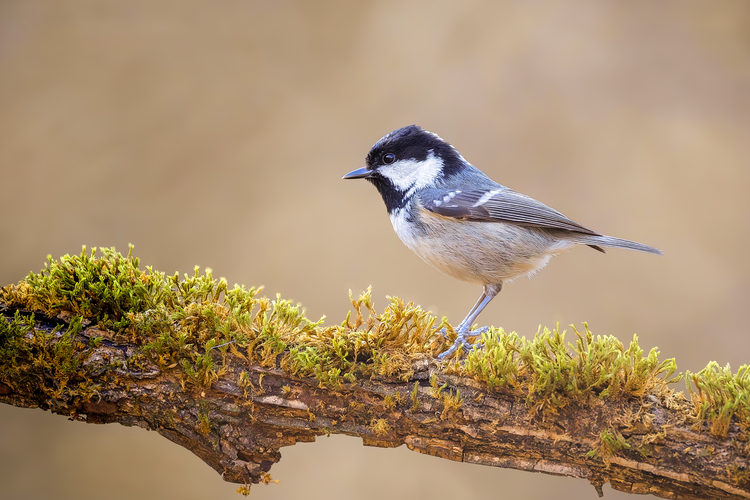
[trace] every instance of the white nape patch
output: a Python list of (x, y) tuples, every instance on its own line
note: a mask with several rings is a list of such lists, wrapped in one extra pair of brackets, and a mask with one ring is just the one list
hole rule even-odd
[(501, 191), (500, 189), (495, 189), (497, 190), (492, 190), (485, 193), (476, 203), (471, 206), (473, 207), (477, 207), (484, 204)]
[(385, 165), (378, 168), (378, 172), (391, 181), (396, 188), (410, 196), (418, 189), (433, 185), (435, 181), (442, 173), (444, 164), (442, 160), (434, 155), (432, 149), (427, 158), (422, 161), (412, 160), (400, 160), (389, 165)]

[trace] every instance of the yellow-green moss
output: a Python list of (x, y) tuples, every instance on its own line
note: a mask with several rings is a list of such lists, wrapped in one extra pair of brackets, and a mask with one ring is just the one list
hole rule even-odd
[[(90, 250), (55, 260), (49, 257), (44, 269), (0, 290), (0, 302), (11, 309), (63, 318), (67, 324), (50, 333), (33, 330), (33, 315), (16, 313), (13, 320), (0, 320), (0, 375), (16, 372), (31, 376), (41, 375), (51, 383), (45, 390), (55, 396), (89, 397), (97, 389), (85, 378), (88, 372), (113, 368), (88, 362), (89, 355), (103, 340), (132, 342), (139, 349), (128, 361), (130, 368), (145, 369), (154, 364), (163, 370), (178, 370), (184, 386), (207, 386), (221, 376), (228, 354), (268, 367), (278, 366), (300, 377), (315, 377), (321, 386), (337, 388), (364, 378), (381, 377), (410, 380), (416, 361), (430, 361), (449, 346), (455, 334), (449, 324), (415, 305), (391, 296), (383, 313), (376, 312), (369, 289), (356, 299), (349, 294), (353, 310), (340, 325), (307, 320), (301, 307), (278, 296), (273, 300), (259, 295), (260, 288), (228, 287), (226, 281), (196, 267), (191, 275), (166, 275), (149, 267), (142, 270), (131, 249), (126, 257), (112, 249)], [(674, 379), (675, 360), (660, 361), (654, 348), (645, 357), (636, 337), (627, 346), (612, 336), (594, 336), (584, 323), (584, 333), (574, 329), (574, 343), (566, 342), (565, 331), (542, 329), (531, 340), (495, 327), (481, 337), (481, 347), (438, 364), (439, 371), (475, 378), (493, 390), (511, 391), (526, 397), (533, 411), (554, 411), (576, 398), (638, 397), (659, 392)], [(745, 429), (750, 426), (750, 369), (746, 364), (735, 374), (712, 363), (704, 371), (687, 376), (697, 424), (707, 423), (715, 435), (724, 437), (733, 418)], [(433, 395), (442, 400), (448, 415), (461, 407), (461, 394), (443, 393), (441, 386), (433, 387)], [(91, 322), (112, 338), (96, 337), (81, 343), (78, 333)], [(254, 387), (248, 375), (240, 375), (237, 385), (258, 395), (263, 386)], [(412, 410), (419, 410), (418, 387), (416, 383), (411, 394)], [(397, 401), (393, 398), (383, 402), (390, 409), (405, 402), (406, 394)], [(450, 333), (448, 340), (440, 332), (443, 327)]]
[(443, 420), (456, 413), (462, 404), (463, 400), (458, 389), (455, 392), (449, 388), (447, 391), (443, 392), (447, 387), (447, 383), (445, 383), (441, 386), (439, 384), (437, 375), (434, 374), (430, 379), (430, 395), (434, 398), (440, 401), (443, 405), (443, 410), (441, 414), (441, 418)]
[(731, 484), (740, 487), (747, 488), (747, 485), (750, 484), (750, 471), (745, 464), (743, 465), (734, 464), (727, 467), (727, 473), (729, 477)]
[(92, 352), (92, 347), (76, 339), (82, 327), (82, 317), (74, 317), (65, 329), (62, 325), (48, 332), (34, 329), (35, 321), (34, 315), (25, 316), (16, 310), (12, 322), (0, 318), (0, 379), (11, 378), (17, 383), (23, 384), (27, 380), (36, 382), (40, 378), (48, 383), (39, 385), (41, 389), (48, 396), (54, 399), (89, 398), (96, 392), (98, 386), (90, 381), (89, 375), (101, 368), (95, 364), (85, 364), (88, 353)]
[(652, 349), (645, 358), (635, 335), (627, 348), (614, 336), (594, 336), (584, 323), (585, 330), (583, 334), (573, 327), (576, 336), (575, 345), (565, 341), (566, 332), (556, 328), (551, 331), (547, 329), (541, 330), (530, 341), (514, 332), (510, 333), (494, 328), (482, 336), (483, 348), (470, 351), (464, 364), (454, 363), (449, 369), (472, 377), (487, 384), (491, 388), (503, 387), (526, 394), (528, 402), (538, 411), (559, 407), (572, 398), (595, 395), (601, 398), (620, 397), (639, 397), (664, 387), (671, 382), (676, 366), (674, 359), (659, 361), (657, 348)]
[(34, 329), (35, 323), (34, 315), (26, 316), (21, 315), (17, 310), (12, 321), (4, 320), (0, 322), (0, 366), (4, 371), (17, 365), (19, 357), (24, 357), (28, 355), (29, 346), (24, 340), (26, 335)]
[(420, 406), (418, 397), (419, 391), (419, 383), (415, 382), (412, 389), (410, 393), (411, 400), (412, 402), (411, 411), (415, 412), (420, 410)]
[(393, 430), (385, 419), (373, 419), (370, 425), (371, 430), (373, 431), (375, 435), (380, 436), (387, 435)]
[(615, 429), (604, 429), (600, 435), (598, 446), (594, 449), (588, 452), (587, 456), (591, 458), (598, 458), (608, 465), (611, 458), (623, 450), (630, 449), (631, 447), (627, 440), (623, 437), (621, 433)]
[(742, 365), (734, 375), (729, 366), (721, 367), (715, 362), (711, 361), (704, 369), (697, 373), (686, 372), (686, 379), (688, 388), (695, 410), (696, 423), (699, 427), (704, 421), (709, 423), (711, 433), (718, 438), (726, 438), (731, 420), (734, 416), (741, 427), (745, 432), (750, 426), (750, 365)]
[(152, 309), (170, 296), (169, 289), (162, 273), (155, 273), (148, 267), (146, 272), (139, 269), (139, 259), (131, 257), (132, 249), (125, 258), (113, 249), (101, 249), (102, 256), (97, 259), (95, 247), (88, 254), (85, 247), (80, 255), (72, 256), (66, 255), (56, 262), (50, 255), (44, 269), (38, 274), (32, 272), (15, 287), (3, 289), (3, 299), (19, 308), (41, 312), (48, 316), (54, 316), (63, 311), (82, 317), (94, 319), (105, 328), (122, 328), (129, 324), (128, 315)]
[(198, 415), (199, 419), (198, 429), (199, 433), (206, 437), (210, 435), (211, 429), (211, 423), (207, 408), (201, 408)]

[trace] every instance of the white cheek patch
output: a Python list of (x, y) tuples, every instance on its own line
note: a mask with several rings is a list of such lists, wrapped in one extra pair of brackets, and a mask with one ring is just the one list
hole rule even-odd
[(429, 155), (424, 161), (412, 160), (401, 160), (389, 165), (385, 165), (379, 168), (378, 172), (389, 180), (397, 189), (410, 195), (415, 191), (422, 188), (433, 185), (438, 177), (442, 174), (443, 166), (442, 160), (435, 156), (431, 151)]

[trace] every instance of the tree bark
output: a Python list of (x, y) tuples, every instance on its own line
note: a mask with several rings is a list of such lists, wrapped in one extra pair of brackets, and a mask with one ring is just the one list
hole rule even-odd
[[(449, 375), (430, 357), (416, 363), (411, 381), (377, 378), (355, 381), (332, 390), (313, 378), (297, 378), (278, 368), (268, 369), (248, 362), (239, 352), (208, 351), (219, 369), (218, 378), (203, 387), (188, 383), (177, 365), (163, 370), (148, 362), (128, 363), (138, 348), (111, 333), (90, 325), (78, 331), (74, 340), (88, 346), (74, 374), (69, 371), (62, 383), (51, 366), (46, 377), (11, 370), (0, 373), (0, 401), (20, 407), (37, 407), (92, 423), (118, 423), (148, 428), (193, 452), (229, 481), (246, 484), (270, 481), (270, 467), (281, 459), (280, 448), (314, 440), (316, 436), (334, 433), (360, 437), (366, 446), (395, 447), (405, 444), (412, 450), (451, 460), (581, 478), (590, 481), (601, 494), (601, 486), (608, 481), (618, 491), (687, 499), (729, 499), (750, 498), (750, 483), (746, 475), (749, 444), (735, 439), (741, 435), (733, 426), (726, 439), (717, 439), (703, 429), (690, 428), (688, 402), (679, 394), (670, 393), (627, 400), (604, 400), (595, 396), (559, 407), (555, 413), (535, 414), (521, 397), (489, 388), (472, 379)], [(63, 335), (54, 329), (63, 320), (36, 318), (36, 329), (51, 336), (51, 346)], [(7, 309), (1, 314), (10, 322), (14, 317)]]

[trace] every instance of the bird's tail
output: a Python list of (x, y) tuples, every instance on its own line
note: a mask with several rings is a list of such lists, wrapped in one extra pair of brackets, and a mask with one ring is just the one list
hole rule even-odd
[(628, 249), (659, 255), (663, 255), (662, 251), (656, 248), (640, 243), (619, 238), (601, 235), (587, 235), (582, 243), (602, 252), (606, 252), (600, 247), (608, 247)]

